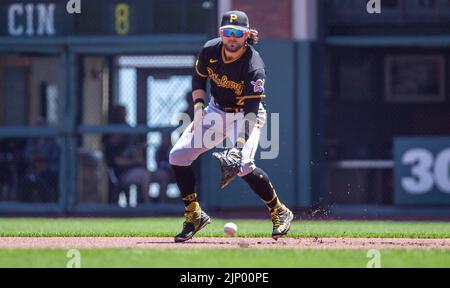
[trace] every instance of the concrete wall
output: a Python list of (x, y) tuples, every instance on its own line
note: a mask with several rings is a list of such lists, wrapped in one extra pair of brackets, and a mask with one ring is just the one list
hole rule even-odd
[(41, 85), (44, 83), (48, 85), (57, 85), (57, 103), (58, 109), (60, 112), (62, 98), (62, 94), (64, 91), (63, 87), (62, 74), (62, 68), (61, 61), (59, 57), (33, 57), (31, 68), (31, 83), (30, 116), (30, 121), (33, 123), (39, 115), (41, 105), (42, 105), (40, 97), (41, 93)]
[[(101, 135), (95, 134), (85, 134), (83, 137), (83, 145), (78, 152), (79, 161), (78, 178), (78, 198), (80, 202), (87, 203), (107, 203), (108, 183), (107, 173), (104, 161), (103, 149), (101, 141)], [(82, 99), (80, 99), (82, 104), (82, 120), (84, 125), (103, 125), (107, 124), (108, 91), (108, 67), (105, 57), (83, 57)]]

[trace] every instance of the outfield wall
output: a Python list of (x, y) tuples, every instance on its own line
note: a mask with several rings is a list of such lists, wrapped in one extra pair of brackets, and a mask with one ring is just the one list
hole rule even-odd
[[(347, 199), (340, 196), (336, 211), (367, 211), (376, 206), (375, 214), (392, 213), (396, 203), (392, 199), (394, 191), (394, 186), (382, 186), (393, 180), (393, 158), (377, 159), (384, 162), (373, 162), (365, 158), (349, 160), (357, 162), (328, 161), (323, 155), (331, 152), (326, 144), (328, 130), (324, 129), (326, 120), (328, 84), (325, 76), (329, 73), (327, 47), (341, 46), (345, 38), (333, 38), (328, 46), (311, 42), (295, 42), (284, 40), (265, 40), (257, 47), (267, 64), (267, 103), (269, 113), (279, 113), (279, 153), (276, 159), (266, 160), (257, 159), (257, 164), (268, 172), (280, 196), (291, 207), (305, 208), (316, 207), (333, 210), (333, 201), (323, 201), (324, 195), (335, 193), (342, 195), (341, 186), (332, 186), (329, 169), (334, 167), (343, 168), (347, 165), (371, 164), (392, 172), (373, 175), (371, 171), (364, 172), (364, 167), (349, 169), (343, 177), (353, 185), (359, 185), (358, 189), (350, 190), (348, 195), (357, 195)], [(110, 126), (95, 115), (79, 117), (79, 105), (86, 105), (84, 93), (94, 93), (90, 97), (100, 94), (102, 90), (96, 90), (94, 81), (84, 90), (79, 88), (81, 63), (80, 56), (93, 55), (98, 59), (115, 55), (177, 53), (194, 55), (205, 39), (187, 42), (176, 38), (159, 40), (142, 40), (131, 47), (126, 40), (117, 41), (112, 38), (102, 43), (93, 44), (82, 39), (76, 40), (26, 41), (22, 39), (3, 41), (1, 47), (3, 55), (41, 51), (36, 57), (52, 55), (54, 59), (59, 59), (62, 78), (58, 85), (61, 97), (61, 121), (50, 126), (38, 127), (30, 125), (33, 115), (29, 115), (22, 126), (1, 126), (0, 136), (4, 139), (37, 137), (43, 135), (57, 139), (60, 150), (60, 168), (58, 172), (58, 200), (54, 203), (23, 203), (19, 201), (1, 201), (0, 210), (5, 213), (79, 213), (101, 212), (108, 213), (144, 213), (156, 214), (179, 210), (179, 202), (152, 204), (148, 207), (120, 208), (103, 202), (108, 193), (108, 186), (100, 183), (90, 186), (83, 185), (79, 178), (84, 164), (78, 150), (86, 148), (102, 149), (98, 142), (102, 134), (114, 132), (139, 135), (169, 131), (174, 127), (154, 127), (137, 123), (132, 129)], [(201, 197), (206, 206), (219, 209), (246, 207), (261, 207), (261, 202), (246, 186), (243, 181), (237, 180), (224, 190), (220, 190), (218, 183), (218, 165), (210, 156), (205, 155), (200, 158), (199, 172), (202, 176), (199, 181)], [(376, 185), (389, 199), (373, 197), (378, 190), (370, 186), (374, 178), (380, 180)], [(38, 113), (40, 105), (34, 96), (27, 113)], [(429, 201), (427, 206), (418, 207), (433, 212), (434, 208)], [(438, 104), (436, 115), (440, 115), (446, 106)], [(99, 166), (94, 171), (104, 177), (105, 170)], [(80, 193), (84, 194), (90, 202), (80, 203)], [(102, 112), (88, 105), (88, 113), (98, 113)], [(360, 128), (348, 126), (349, 131), (361, 132)], [(361, 139), (349, 137), (350, 143), (358, 143)], [(426, 122), (421, 124), (422, 130), (427, 128)], [(103, 65), (108, 65), (108, 58), (104, 58)], [(399, 39), (394, 41), (391, 45), (397, 46)], [(175, 41), (179, 44), (174, 47), (171, 41)], [(440, 128), (434, 125), (430, 131)], [(442, 207), (434, 211), (445, 211)], [(390, 50), (381, 47), (379, 51)]]

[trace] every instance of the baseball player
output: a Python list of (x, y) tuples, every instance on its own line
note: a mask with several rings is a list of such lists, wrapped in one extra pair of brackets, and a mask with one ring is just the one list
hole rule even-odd
[[(215, 155), (220, 161), (222, 169), (222, 188), (226, 185), (236, 174), (249, 184), (251, 188), (264, 202), (271, 214), (273, 225), (272, 238), (277, 239), (289, 231), (294, 215), (286, 206), (281, 203), (273, 186), (267, 174), (261, 169), (255, 166), (254, 157), (259, 141), (261, 130), (265, 122), (266, 114), (264, 102), (265, 65), (258, 52), (251, 46), (257, 43), (257, 31), (250, 29), (247, 15), (240, 11), (229, 11), (223, 15), (219, 31), (220, 37), (208, 41), (201, 50), (198, 56), (192, 81), (192, 94), (195, 110), (193, 122), (188, 126), (172, 149), (169, 158), (177, 184), (181, 192), (185, 206), (185, 219), (182, 230), (175, 238), (175, 242), (183, 242), (192, 238), (194, 234), (211, 222), (210, 218), (201, 208), (197, 199), (194, 173), (191, 164), (201, 154), (211, 149), (211, 145), (195, 145), (195, 135), (204, 135), (208, 129), (213, 129), (210, 121), (204, 121), (210, 116), (220, 117), (224, 124), (220, 133), (216, 134), (224, 137), (215, 137), (213, 145), (220, 144), (227, 135), (236, 135), (235, 147)], [(210, 79), (211, 93), (209, 104), (205, 109), (206, 91), (206, 82)], [(235, 117), (230, 117), (232, 113), (242, 115), (246, 121), (246, 125), (238, 125)]]

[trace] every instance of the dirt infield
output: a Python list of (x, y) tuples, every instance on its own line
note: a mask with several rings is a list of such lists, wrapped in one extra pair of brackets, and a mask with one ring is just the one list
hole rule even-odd
[(284, 238), (277, 241), (270, 238), (196, 238), (184, 243), (174, 243), (172, 238), (142, 237), (4, 237), (0, 239), (0, 248), (58, 248), (62, 249), (79, 248), (89, 249), (90, 248), (141, 248), (145, 249), (150, 248), (274, 248), (307, 249), (385, 249), (394, 248), (415, 249), (419, 248), (428, 249), (432, 248), (445, 249), (450, 249), (450, 239), (404, 239), (398, 238), (394, 239), (388, 238)]

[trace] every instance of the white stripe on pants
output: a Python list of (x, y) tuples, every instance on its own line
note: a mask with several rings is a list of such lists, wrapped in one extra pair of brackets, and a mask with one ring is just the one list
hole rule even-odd
[[(190, 132), (193, 122), (188, 126), (170, 152), (169, 160), (171, 165), (182, 166), (188, 166), (203, 153), (222, 143), (225, 138), (229, 138), (234, 146), (239, 128), (237, 124), (239, 118), (243, 120), (243, 113), (227, 113), (217, 108), (211, 96), (211, 100), (205, 111), (206, 113), (201, 125), (194, 132)], [(251, 133), (242, 150), (242, 167), (239, 176), (244, 176), (253, 171), (256, 167), (254, 163), (255, 154), (258, 147), (262, 128), (265, 123), (266, 117), (266, 111), (261, 102), (259, 109), (256, 123)], [(216, 123), (220, 121), (220, 125)], [(207, 142), (202, 140), (208, 140)]]

